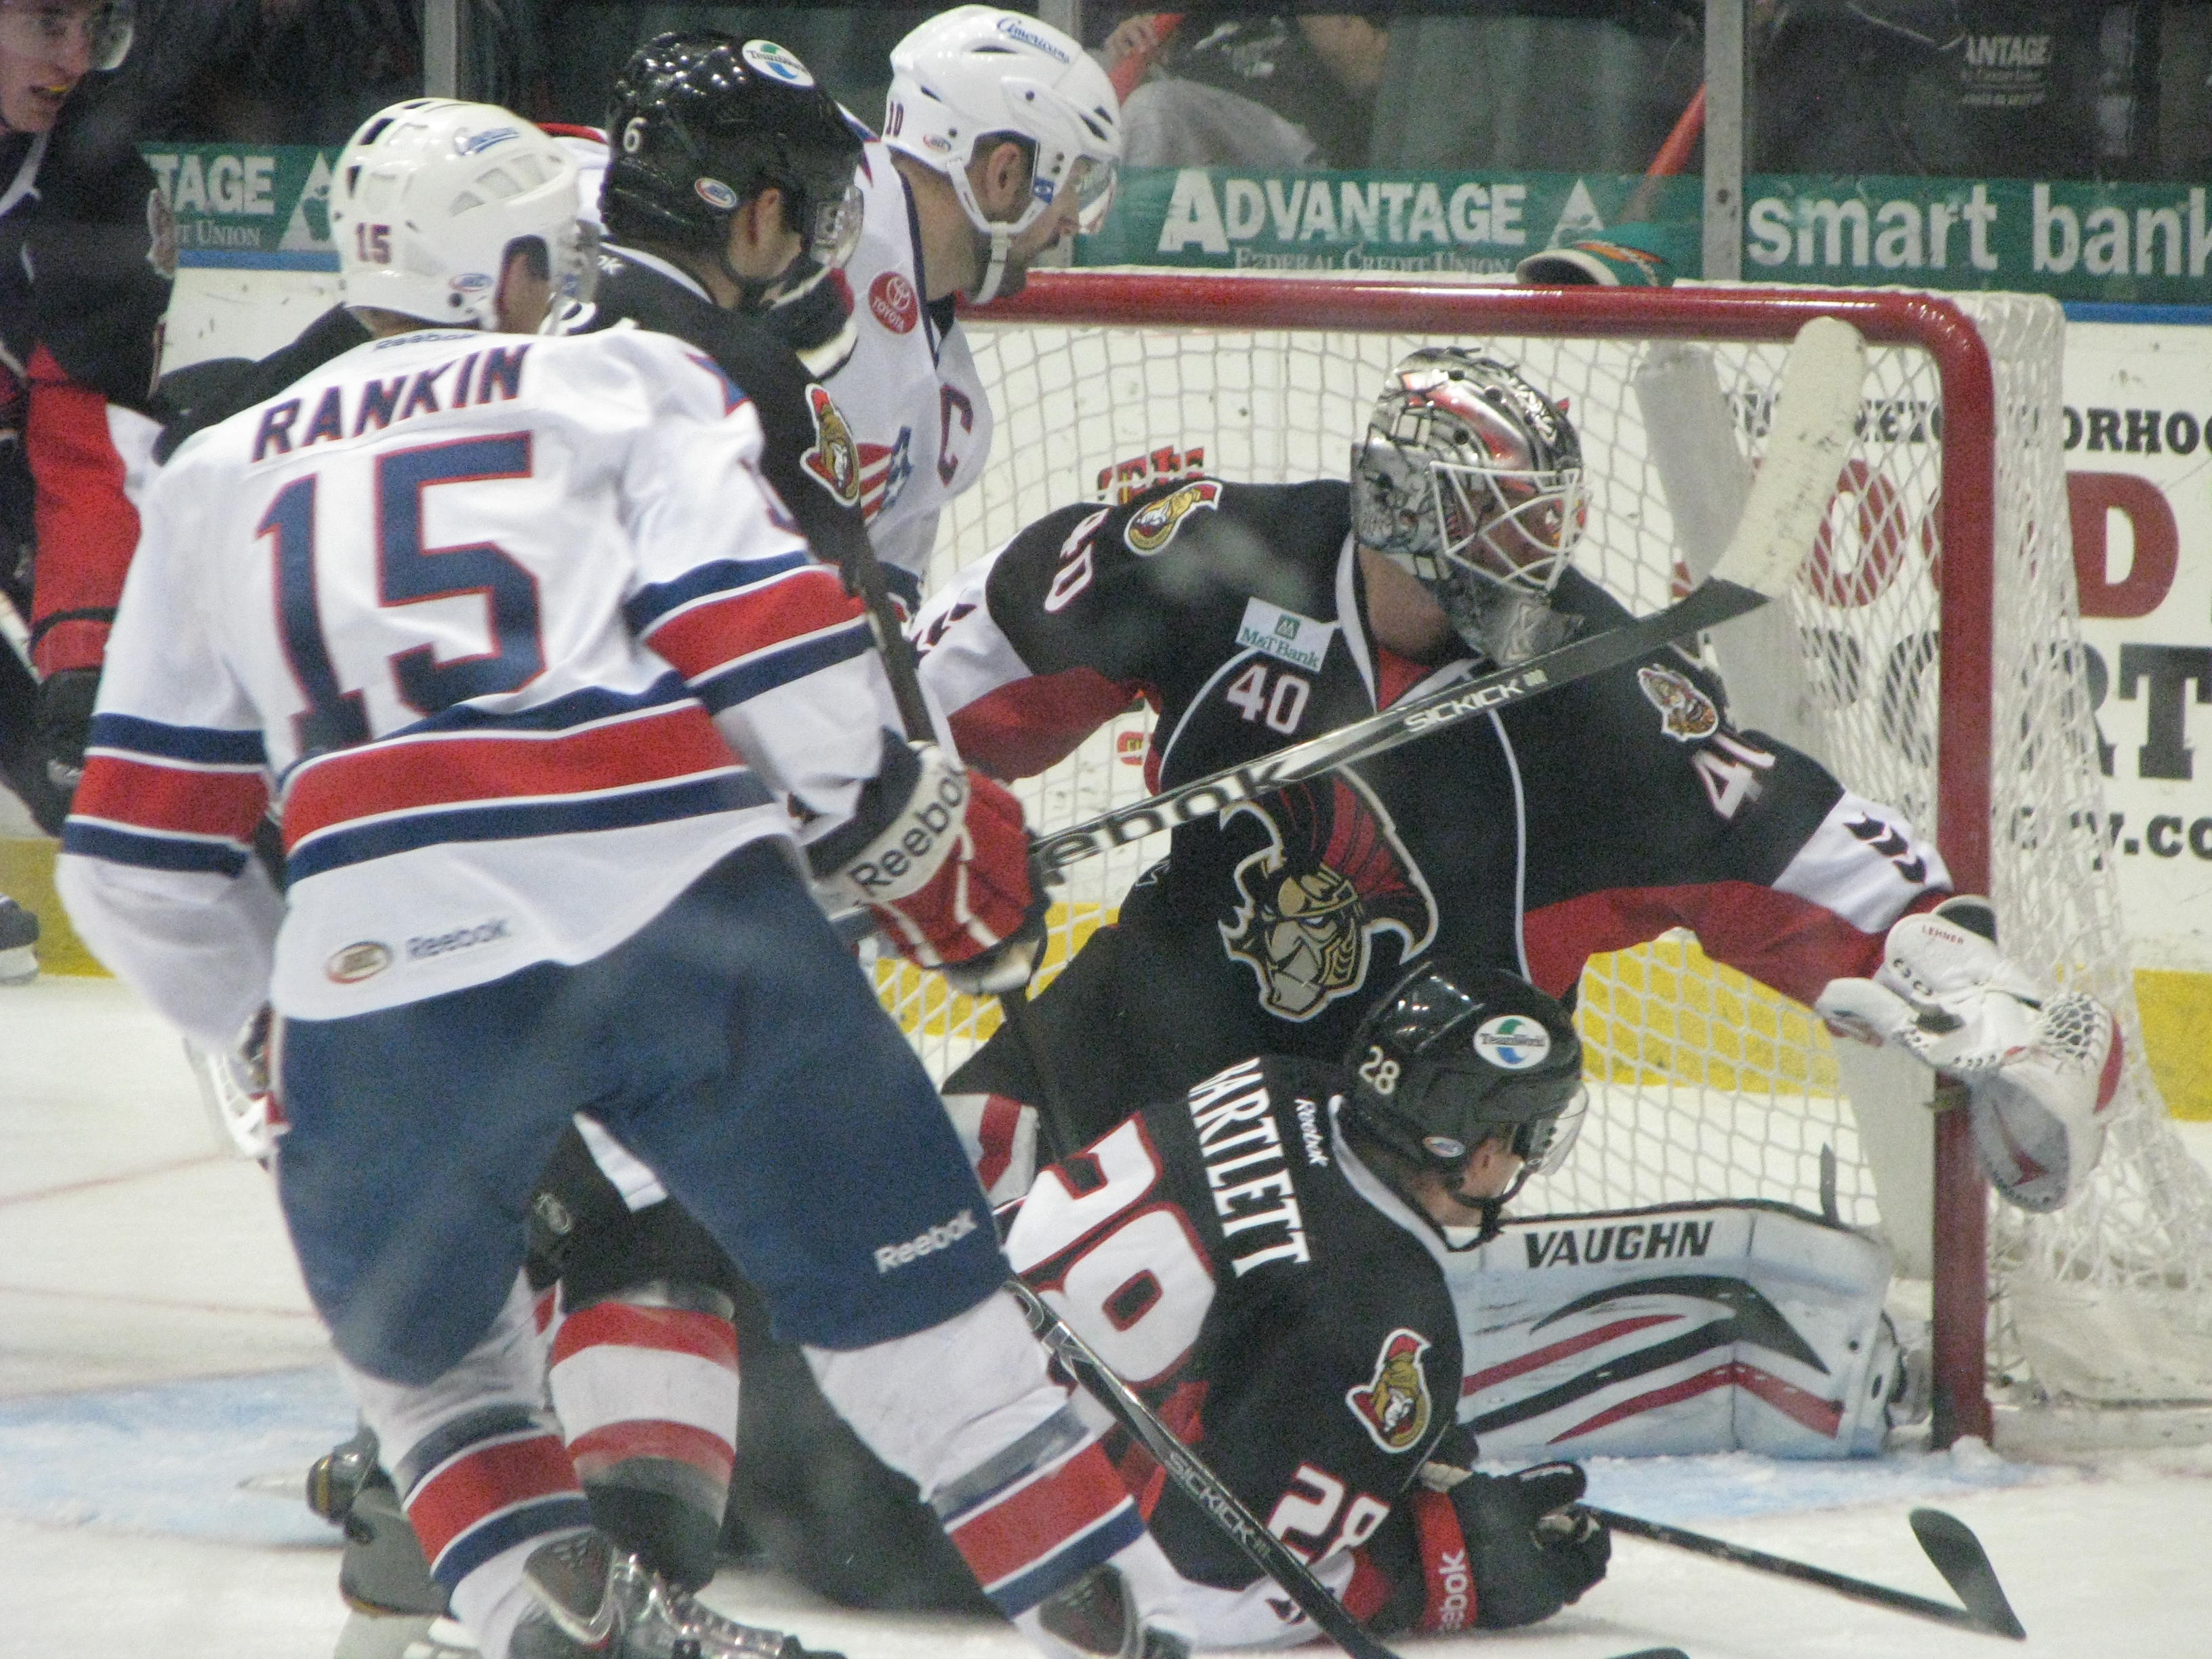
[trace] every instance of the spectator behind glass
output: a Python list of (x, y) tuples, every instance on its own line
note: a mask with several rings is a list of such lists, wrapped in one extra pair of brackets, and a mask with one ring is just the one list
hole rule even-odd
[[(110, 74), (131, 45), (130, 7), (92, 0), (0, 0), (0, 778), (49, 833), (58, 830), (76, 775), (111, 617), (139, 529), (128, 485), (156, 429), (146, 415), (174, 255), (151, 172), (137, 154)], [(31, 976), (36, 922), (18, 907), (0, 897), (0, 981)]]
[[(421, 0), (140, 0), (141, 38), (161, 47), (137, 54), (119, 78), (135, 109), (141, 136), (150, 142), (343, 144), (366, 117), (388, 103), (422, 93)], [(527, 76), (535, 61), (532, 0), (508, 0), (498, 7), (472, 7), (471, 85), (504, 88)]]
[(1175, 26), (1158, 14), (1141, 11), (1123, 20), (1106, 37), (1100, 56), (1120, 84), (1149, 57), (1149, 74), (1124, 96), (1125, 163), (1133, 167), (1222, 165), (1356, 169), (1366, 164), (1370, 121), (1389, 40), (1387, 15), (1343, 13), (1287, 15), (1218, 3), (1193, 9)]

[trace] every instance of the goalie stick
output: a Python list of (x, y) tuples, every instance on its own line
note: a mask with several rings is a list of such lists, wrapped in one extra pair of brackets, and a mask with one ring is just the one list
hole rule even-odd
[(1035, 859), (1048, 873), (1147, 836), (1218, 814), (1235, 805), (1630, 662), (1663, 645), (1759, 608), (1791, 580), (1826, 517), (1853, 435), (1865, 369), (1863, 340), (1850, 324), (1826, 316), (1808, 321), (1793, 343), (1784, 370), (1765, 456), (1728, 546), (1705, 580), (1668, 609), (1505, 668), (1466, 680), (1247, 763), (1195, 779), (1037, 841)]
[(1981, 1633), (2022, 1640), (2027, 1633), (2013, 1612), (1982, 1547), (1970, 1529), (1948, 1513), (1924, 1508), (1913, 1510), (1909, 1519), (1917, 1540), (1966, 1606), (1956, 1607), (1678, 1528), (1595, 1506), (1583, 1505), (1583, 1510), (1617, 1532), (1824, 1588), (1855, 1600)]
[[(1392, 1650), (1368, 1632), (1284, 1543), (1270, 1532), (1194, 1449), (1183, 1444), (1143, 1401), (1036, 1292), (1018, 1278), (1009, 1278), (1005, 1287), (1022, 1308), (1033, 1331), (1057, 1360), (1148, 1450), (1173, 1483), (1194, 1502), (1222, 1534), (1282, 1590), (1323, 1634), (1355, 1659), (1397, 1659)], [(1687, 1659), (1678, 1648), (1653, 1647), (1620, 1656), (1617, 1659)]]

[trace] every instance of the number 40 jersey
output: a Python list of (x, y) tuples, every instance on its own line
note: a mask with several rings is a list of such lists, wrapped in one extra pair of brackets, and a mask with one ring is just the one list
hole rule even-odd
[[(1351, 1074), (1333, 1064), (1267, 1056), (1230, 1067), (1176, 1100), (1150, 1108), (1041, 1176), (1020, 1205), (1006, 1243), (1015, 1268), (1293, 1550), (1361, 1617), (1374, 1613), (1418, 1571), (1403, 1516), (1379, 1539), (1425, 1459), (1454, 1424), (1462, 1371), (1459, 1325), (1443, 1269), (1448, 1242), (1358, 1160), (1334, 1127)], [(1311, 1626), (1133, 1443), (1121, 1462), (1160, 1543), (1194, 1588), (1185, 1615), (1200, 1646), (1268, 1644), (1311, 1639)]]

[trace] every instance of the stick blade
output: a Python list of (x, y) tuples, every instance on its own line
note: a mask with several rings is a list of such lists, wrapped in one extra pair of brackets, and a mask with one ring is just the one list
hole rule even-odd
[(2023, 1640), (2027, 1633), (2013, 1612), (1980, 1540), (1963, 1522), (1946, 1512), (1922, 1507), (1911, 1511), (1908, 1522), (1923, 1549), (1969, 1612), (1993, 1633)]
[(1864, 341), (1856, 328), (1837, 318), (1817, 317), (1804, 324), (1790, 349), (1772, 414), (1765, 454), (1729, 543), (1712, 575), (1774, 597), (1794, 575), (1825, 519), (1852, 442), (1866, 368)]

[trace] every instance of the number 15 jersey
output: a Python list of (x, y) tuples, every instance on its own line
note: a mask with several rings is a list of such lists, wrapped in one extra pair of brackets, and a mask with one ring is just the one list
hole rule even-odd
[[(103, 913), (155, 908), (204, 932), (253, 884), (247, 848), (272, 794), (280, 811), (289, 878), (272, 999), (288, 1016), (329, 1019), (399, 1005), (491, 980), (536, 962), (579, 963), (612, 949), (737, 845), (792, 833), (787, 793), (828, 826), (848, 812), (896, 719), (860, 606), (809, 550), (757, 468), (762, 432), (749, 399), (709, 358), (676, 339), (629, 330), (562, 340), (430, 330), (367, 343), (186, 444), (156, 482), (115, 635), (64, 860), (96, 951), (131, 952), (131, 929), (104, 927)], [(164, 1012), (196, 1033), (227, 1038), (171, 950), (149, 975)], [(234, 955), (242, 920), (206, 956)]]

